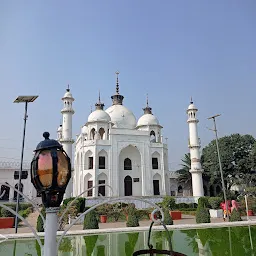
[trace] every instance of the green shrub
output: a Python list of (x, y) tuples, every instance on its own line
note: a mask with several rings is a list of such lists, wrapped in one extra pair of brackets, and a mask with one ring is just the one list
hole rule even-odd
[(191, 215), (195, 216), (196, 214), (196, 210), (195, 209), (192, 211), (181, 211), (181, 213), (187, 215)]
[(136, 215), (139, 220), (145, 219), (149, 219), (149, 216), (150, 212), (146, 209), (140, 209), (136, 211)]
[(256, 194), (256, 187), (247, 187), (246, 189), (245, 187), (245, 192), (248, 192), (246, 193), (251, 194), (255, 196)]
[[(21, 210), (18, 212), (20, 216), (21, 215), (25, 220), (27, 218), (30, 213), (32, 213), (32, 208), (28, 208), (24, 210)], [(18, 222), (21, 222), (22, 221), (19, 217), (18, 220)]]
[[(44, 224), (42, 219), (40, 215), (39, 215), (37, 219), (36, 231), (37, 230), (39, 232), (44, 232)], [(42, 208), (41, 212), (44, 217), (45, 219), (46, 217), (46, 215), (45, 208)]]
[(19, 210), (25, 210), (29, 208), (33, 208), (32, 204), (30, 203), (20, 203), (20, 205), (18, 206), (20, 206)]
[(139, 226), (139, 223), (138, 218), (136, 212), (136, 208), (132, 206), (130, 206), (130, 208), (128, 210), (128, 218), (126, 224), (127, 227), (135, 227)]
[(166, 225), (173, 225), (173, 222), (172, 217), (171, 217), (168, 209), (163, 209), (164, 215), (164, 219), (163, 223)]
[(178, 210), (181, 211), (185, 211), (183, 212), (189, 211), (187, 212), (192, 211), (196, 211), (196, 208), (182, 208)]
[(176, 207), (175, 198), (170, 196), (165, 196), (162, 202), (162, 205), (163, 207), (168, 209), (169, 210), (174, 210)]
[(230, 217), (230, 221), (232, 222), (237, 221), (242, 221), (240, 214), (235, 208), (231, 213)]
[(177, 209), (180, 209), (189, 208), (189, 205), (185, 203), (179, 203), (181, 204), (176, 204)]
[(77, 199), (79, 202), (79, 211), (80, 213), (84, 212), (85, 208), (86, 198), (82, 197), (80, 197)]
[[(85, 201), (86, 199), (82, 197), (80, 197), (76, 199), (75, 202), (72, 203), (72, 206), (76, 206), (78, 212), (80, 213), (84, 212), (85, 208)], [(66, 206), (70, 204), (75, 198), (76, 197), (70, 197), (72, 198), (67, 198), (63, 200), (63, 205)]]
[(196, 223), (211, 223), (211, 220), (209, 210), (205, 208), (198, 208), (196, 212)]
[(95, 210), (93, 210), (91, 211), (85, 215), (84, 222), (83, 230), (84, 229), (99, 229), (98, 221), (98, 217), (97, 214)]
[(200, 197), (198, 200), (198, 208), (209, 208), (209, 206), (210, 206), (208, 201), (208, 197)]
[(4, 217), (15, 217), (15, 215), (8, 210), (4, 208), (2, 208), (1, 211), (1, 216)]
[(76, 198), (74, 197), (69, 197), (71, 198), (67, 198), (63, 200), (63, 205), (67, 205), (69, 202), (74, 200)]
[(205, 208), (201, 208), (199, 206), (196, 212), (196, 223), (210, 223), (211, 221), (210, 222), (210, 217), (209, 210)]
[(208, 200), (209, 203), (211, 207), (211, 209), (220, 209), (220, 203), (222, 202), (222, 198), (220, 197), (210, 197)]

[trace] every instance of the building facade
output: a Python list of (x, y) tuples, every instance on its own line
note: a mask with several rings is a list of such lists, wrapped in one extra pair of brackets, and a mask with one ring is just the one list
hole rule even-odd
[[(88, 197), (109, 196), (142, 196), (163, 195), (170, 194), (168, 162), (168, 145), (163, 143), (162, 128), (157, 118), (152, 114), (152, 110), (147, 103), (144, 109), (144, 114), (136, 121), (134, 114), (123, 105), (123, 97), (119, 92), (118, 74), (117, 73), (116, 92), (111, 98), (113, 103), (108, 109), (104, 110), (104, 105), (99, 98), (98, 102), (95, 105), (95, 110), (90, 114), (86, 123), (82, 128), (80, 133), (77, 137), (75, 143), (73, 184), (73, 196), (77, 196), (82, 192), (96, 185), (102, 185), (84, 195)], [(112, 190), (106, 186), (103, 184), (111, 186)]]

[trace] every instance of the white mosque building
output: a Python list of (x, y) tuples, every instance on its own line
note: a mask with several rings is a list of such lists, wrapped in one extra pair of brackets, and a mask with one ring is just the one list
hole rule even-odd
[[(94, 198), (100, 195), (108, 197), (133, 196), (158, 196), (169, 195), (192, 196), (191, 192), (191, 188), (187, 188), (182, 184), (178, 184), (176, 175), (168, 170), (168, 145), (163, 142), (162, 127), (156, 116), (152, 112), (152, 108), (148, 105), (148, 99), (143, 114), (137, 121), (133, 113), (123, 105), (124, 96), (119, 93), (119, 88), (118, 73), (117, 71), (116, 91), (112, 97), (112, 105), (104, 111), (104, 104), (99, 97), (98, 101), (95, 105), (95, 109), (88, 117), (88, 121), (81, 127), (81, 133), (77, 136), (75, 142), (72, 138), (72, 116), (74, 112), (72, 104), (74, 100), (69, 88), (62, 99), (64, 106), (61, 112), (63, 116), (63, 121), (58, 130), (58, 140), (63, 146), (68, 155), (72, 156), (72, 145), (74, 142), (74, 161), (72, 178), (66, 192), (66, 197), (75, 196), (96, 185), (102, 184), (103, 185), (87, 192), (84, 196)], [(197, 129), (196, 108), (192, 102), (187, 110), (190, 135), (190, 150), (193, 164), (191, 170), (193, 184), (195, 196), (200, 196), (204, 195), (202, 177), (202, 172), (200, 162), (198, 162), (200, 145), (197, 133)], [(111, 189), (103, 184), (110, 185)]]

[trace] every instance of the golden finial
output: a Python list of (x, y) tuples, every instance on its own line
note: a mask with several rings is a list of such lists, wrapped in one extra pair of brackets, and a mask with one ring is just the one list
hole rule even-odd
[(147, 95), (147, 102), (146, 100), (147, 108), (149, 106), (148, 103), (148, 92)]
[(70, 91), (70, 87), (68, 83), (67, 87), (66, 91), (67, 90), (68, 93)]
[(119, 83), (118, 76), (120, 73), (121, 72), (117, 71), (114, 73), (117, 75), (116, 82), (116, 94), (119, 94)]
[(190, 105), (191, 104), (193, 104), (193, 100), (191, 95)]

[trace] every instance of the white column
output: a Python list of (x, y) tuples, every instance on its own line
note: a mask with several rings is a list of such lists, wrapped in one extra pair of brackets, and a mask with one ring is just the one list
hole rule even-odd
[(44, 253), (44, 256), (56, 256), (57, 254), (57, 241), (56, 241), (58, 225), (58, 221), (57, 212), (59, 211), (59, 207), (54, 207), (52, 208), (46, 208), (46, 214), (45, 233)]

